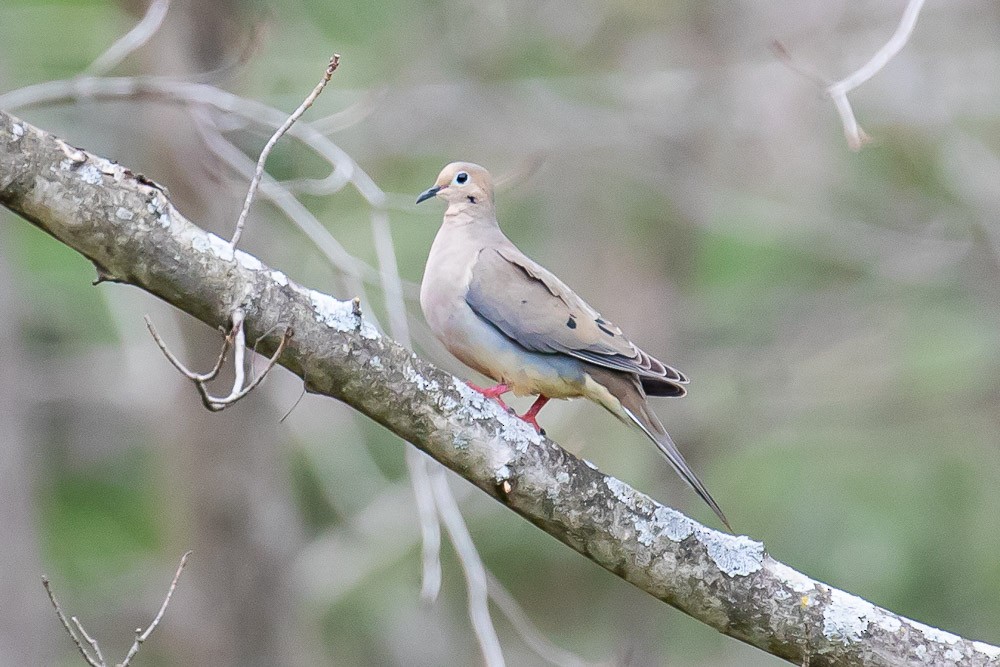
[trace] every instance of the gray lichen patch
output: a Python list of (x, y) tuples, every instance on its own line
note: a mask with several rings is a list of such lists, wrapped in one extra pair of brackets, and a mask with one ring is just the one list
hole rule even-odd
[(744, 536), (734, 536), (707, 528), (670, 508), (660, 505), (644, 494), (639, 493), (623, 482), (612, 477), (606, 477), (604, 483), (613, 495), (614, 499), (628, 507), (633, 514), (628, 519), (638, 542), (645, 546), (652, 546), (657, 538), (662, 535), (675, 542), (679, 542), (693, 536), (704, 546), (709, 557), (718, 569), (729, 577), (746, 576), (758, 571), (763, 567), (765, 552), (763, 544)]
[(252, 271), (262, 271), (265, 267), (259, 259), (252, 255), (241, 250), (236, 250), (234, 256), (236, 261), (245, 268)]
[(661, 506), (654, 511), (654, 518), (657, 524), (663, 529), (661, 534), (665, 535), (670, 539), (676, 542), (680, 542), (693, 534), (698, 526), (696, 522), (677, 511), (665, 506)]
[(355, 312), (353, 303), (349, 301), (340, 301), (330, 296), (314, 290), (306, 290), (317, 321), (342, 333), (358, 332), (363, 339), (372, 340), (379, 339), (380, 335), (373, 325)]
[(158, 224), (165, 229), (169, 229), (171, 221), (170, 206), (165, 204), (161, 197), (156, 196), (146, 203), (147, 212), (155, 217)]
[(85, 183), (93, 185), (101, 183), (103, 176), (102, 172), (95, 164), (86, 164), (79, 170), (78, 175)]
[(697, 538), (705, 546), (709, 556), (718, 568), (725, 574), (731, 577), (746, 576), (759, 571), (763, 566), (765, 552), (763, 543), (753, 540), (746, 536), (734, 536), (710, 529), (702, 527), (697, 531)]
[(816, 589), (818, 582), (784, 564), (772, 559), (768, 563), (768, 568), (772, 576), (781, 583), (784, 588), (789, 589), (793, 592), (800, 595), (807, 594)]
[(874, 605), (858, 597), (850, 595), (836, 589), (830, 589), (830, 602), (823, 608), (823, 633), (826, 638), (846, 644), (852, 642), (859, 641), (868, 627), (869, 620), (874, 616), (876, 609)]
[(211, 254), (215, 257), (224, 261), (230, 261), (234, 258), (232, 248), (229, 243), (213, 233), (207, 232), (200, 232), (192, 236), (191, 241), (192, 248), (198, 252)]
[(403, 369), (403, 375), (404, 379), (412, 384), (416, 385), (419, 390), (423, 392), (440, 392), (440, 386), (436, 380), (426, 378), (413, 367), (412, 363), (408, 363)]

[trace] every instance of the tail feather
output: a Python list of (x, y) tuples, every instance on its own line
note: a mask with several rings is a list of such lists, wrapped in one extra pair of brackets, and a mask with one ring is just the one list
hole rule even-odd
[(730, 532), (734, 532), (721, 509), (702, 482), (692, 470), (658, 418), (649, 408), (644, 390), (639, 378), (633, 375), (616, 371), (594, 368), (587, 371), (592, 377), (619, 405), (609, 405), (607, 400), (598, 400), (604, 407), (621, 419), (630, 421), (640, 428), (659, 449), (679, 476), (683, 479), (714, 512)]
[(734, 532), (727, 519), (719, 506), (707, 489), (690, 467), (668, 433), (655, 415), (647, 409), (643, 411), (646, 415), (635, 414), (623, 406), (627, 414), (632, 420), (657, 446), (680, 477), (691, 486), (698, 495), (713, 511), (731, 533)]

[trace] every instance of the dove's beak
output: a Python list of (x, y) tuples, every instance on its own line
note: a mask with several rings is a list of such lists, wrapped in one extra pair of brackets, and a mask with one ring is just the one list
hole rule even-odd
[(418, 204), (437, 195), (442, 188), (442, 186), (435, 185), (421, 193), (415, 202)]

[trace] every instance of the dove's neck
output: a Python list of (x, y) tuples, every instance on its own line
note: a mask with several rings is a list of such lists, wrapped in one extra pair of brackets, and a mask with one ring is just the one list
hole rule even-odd
[(487, 216), (483, 210), (451, 212), (450, 208), (445, 215), (434, 245), (467, 249), (470, 252), (477, 252), (482, 247), (493, 244), (506, 245), (509, 241), (501, 230), (495, 216), (491, 211)]
[(424, 281), (430, 280), (439, 284), (435, 289), (443, 290), (458, 289), (464, 290), (468, 283), (468, 274), (480, 250), (485, 247), (506, 247), (511, 243), (502, 232), (494, 216), (470, 215), (468, 211), (460, 211), (455, 213), (448, 211), (432, 245), (428, 258)]
[(497, 227), (496, 211), (492, 201), (480, 201), (474, 204), (463, 199), (462, 200), (450, 202), (444, 216), (445, 224), (461, 225), (474, 224), (491, 224)]

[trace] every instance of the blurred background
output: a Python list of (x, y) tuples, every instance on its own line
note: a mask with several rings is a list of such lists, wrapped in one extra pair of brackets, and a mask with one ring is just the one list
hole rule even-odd
[[(833, 104), (768, 50), (778, 38), (801, 66), (835, 80), (862, 65), (895, 30), (905, 2), (811, 0), (776, 3), (503, 0), (492, 2), (173, 1), (160, 31), (112, 73), (165, 75), (209, 83), (289, 113), (316, 83), (331, 52), (343, 54), (341, 69), (307, 116), (389, 194), (389, 222), (403, 280), (416, 284), (442, 213), (440, 202), (411, 205), (449, 160), (475, 160), (505, 178), (498, 213), (508, 235), (649, 350), (692, 376), (689, 398), (656, 400), (655, 408), (736, 529), (764, 541), (769, 553), (812, 576), (931, 625), (987, 642), (1000, 643), (1000, 488), (996, 453), (1000, 437), (1000, 185), (1000, 4), (987, 0), (928, 4), (906, 49), (850, 99), (874, 142), (856, 154), (848, 149)], [(150, 622), (183, 551), (195, 550), (163, 625), (139, 653), (138, 665), (481, 664), (467, 615), (464, 580), (451, 545), (443, 546), (443, 588), (436, 603), (421, 602), (420, 536), (401, 441), (335, 401), (306, 395), (298, 379), (279, 368), (249, 399), (213, 415), (159, 353), (141, 321), (147, 312), (174, 350), (195, 369), (208, 367), (221, 337), (132, 287), (91, 284), (92, 265), (20, 219), (0, 210), (0, 648), (10, 664), (81, 664), (39, 585), (46, 572), (68, 613), (79, 615), (111, 660), (121, 660), (136, 628)], [(777, 665), (779, 660), (716, 633), (605, 572), (462, 482), (451, 480), (479, 552), (540, 633), (586, 662), (637, 665)], [(271, 130), (229, 114), (164, 99), (62, 99), (7, 109), (70, 142), (120, 162), (166, 186), (186, 216), (228, 238), (248, 181), (209, 147), (206, 124), (254, 159)], [(139, 0), (6, 0), (0, 7), (0, 92), (76, 76), (140, 19), (148, 6)], [(602, 469), (713, 526), (714, 518), (644, 439), (589, 403), (554, 403), (541, 414), (549, 436)], [(308, 286), (348, 299), (359, 290), (285, 214), (260, 198), (241, 246)], [(300, 194), (299, 200), (351, 254), (376, 265), (371, 205), (354, 189)], [(306, 146), (286, 137), (268, 162), (269, 173), (284, 181), (325, 177), (330, 167)], [(431, 341), (408, 286), (409, 326), (418, 352), (464, 377), (473, 377)], [(494, 620), (510, 665), (546, 664), (495, 607)], [(369, 284), (363, 297), (372, 314), (386, 323), (385, 294)]]

